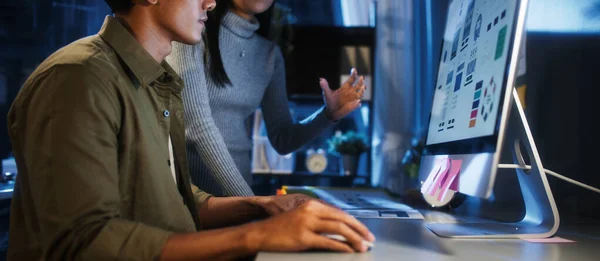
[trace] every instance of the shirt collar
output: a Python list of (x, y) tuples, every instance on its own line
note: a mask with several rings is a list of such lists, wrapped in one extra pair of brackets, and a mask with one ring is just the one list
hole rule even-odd
[(160, 64), (142, 47), (125, 26), (116, 18), (111, 16), (107, 16), (99, 33), (100, 37), (109, 45), (114, 49), (117, 54), (131, 71), (142, 87), (146, 87), (166, 74), (170, 75), (176, 81), (182, 81), (180, 77), (176, 74), (169, 64), (165, 61)]

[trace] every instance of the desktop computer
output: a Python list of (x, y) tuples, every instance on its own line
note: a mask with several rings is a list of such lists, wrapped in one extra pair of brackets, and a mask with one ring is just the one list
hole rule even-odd
[[(527, 12), (528, 0), (452, 0), (449, 5), (426, 141), (425, 154), (421, 161), (419, 176), (422, 183), (421, 191), (427, 202), (433, 206), (442, 206), (448, 203), (456, 193), (488, 199), (491, 195), (498, 168), (512, 168), (516, 171), (523, 197), (526, 213), (520, 222), (506, 223), (489, 220), (473, 223), (431, 223), (426, 226), (438, 236), (449, 237), (486, 238), (540, 238), (552, 236), (558, 229), (559, 217), (545, 173), (514, 85)], [(513, 162), (500, 162), (502, 150), (511, 150)]]

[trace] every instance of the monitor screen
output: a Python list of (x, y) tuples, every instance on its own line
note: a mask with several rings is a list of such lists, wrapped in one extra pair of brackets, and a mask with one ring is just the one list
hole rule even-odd
[[(517, 0), (452, 0), (449, 5), (446, 28), (444, 32), (440, 60), (428, 130), (426, 144), (430, 145), (461, 141), (472, 141), (484, 137), (494, 137), (498, 135), (498, 119), (505, 90), (509, 59), (512, 48), (512, 37), (516, 22)], [(462, 151), (467, 154), (471, 151)]]

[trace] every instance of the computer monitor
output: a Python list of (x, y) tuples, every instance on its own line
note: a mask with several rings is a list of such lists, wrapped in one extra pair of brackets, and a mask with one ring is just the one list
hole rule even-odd
[[(499, 156), (498, 152), (501, 138), (507, 118), (507, 108), (510, 101), (514, 77), (508, 77), (511, 66), (515, 64), (513, 52), (515, 48), (518, 26), (520, 6), (520, 0), (452, 0), (449, 4), (446, 26), (443, 37), (443, 41), (426, 142), (426, 151), (431, 155), (437, 155), (441, 157), (425, 157), (423, 165), (433, 167), (438, 159), (451, 155), (456, 159), (462, 159), (462, 169), (459, 182), (458, 191), (464, 194), (486, 198), (490, 197)], [(420, 170), (427, 172), (427, 167)]]
[[(455, 192), (487, 199), (491, 196), (497, 170), (501, 164), (500, 155), (505, 143), (510, 140), (515, 163), (527, 211), (523, 222), (505, 226), (473, 224), (469, 225), (428, 225), (437, 235), (478, 237), (482, 236), (531, 235), (542, 237), (553, 234), (558, 225), (557, 211), (526, 120), (520, 104), (513, 101), (518, 98), (513, 86), (515, 78), (527, 10), (528, 0), (451, 0), (449, 6), (426, 141), (425, 154), (422, 158), (419, 176), (423, 183), (421, 190), (427, 201), (434, 206), (446, 205)], [(527, 165), (523, 162), (520, 145), (522, 140), (533, 163)], [(527, 169), (537, 171), (535, 175), (527, 175), (521, 169)]]

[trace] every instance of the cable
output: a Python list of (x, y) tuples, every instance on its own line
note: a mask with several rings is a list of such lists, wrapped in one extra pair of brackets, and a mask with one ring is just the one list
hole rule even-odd
[(587, 189), (591, 190), (595, 192), (600, 193), (600, 189), (592, 187), (583, 183), (579, 182), (569, 178), (563, 176), (557, 173), (547, 169), (544, 169), (545, 172), (555, 177), (576, 185), (580, 186)]
[[(547, 169), (543, 169), (545, 173), (555, 177), (563, 180), (567, 182), (584, 188), (593, 191), (597, 193), (600, 193), (600, 189), (591, 186), (566, 177), (555, 172)], [(508, 164), (498, 164), (499, 169), (500, 168), (515, 169), (525, 169), (530, 170), (532, 166), (528, 165)]]

